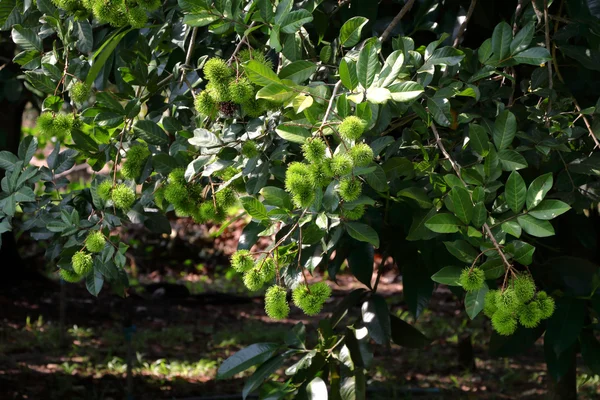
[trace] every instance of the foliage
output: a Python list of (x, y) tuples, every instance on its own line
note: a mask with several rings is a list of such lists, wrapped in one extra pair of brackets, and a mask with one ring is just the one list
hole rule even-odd
[[(125, 223), (139, 223), (158, 233), (170, 233), (169, 212), (203, 221), (223, 222), (237, 203), (253, 220), (245, 228), (231, 263), (251, 291), (268, 284), (264, 310), (276, 320), (288, 316), (287, 288), (293, 290), (293, 303), (309, 315), (317, 314), (332, 290), (323, 282), (309, 286), (306, 277), (316, 269), (326, 270), (332, 281), (346, 259), (353, 275), (368, 288), (351, 292), (331, 316), (320, 321), (318, 342), (309, 350), (302, 324), (293, 328), (281, 343), (254, 344), (222, 363), (219, 376), (225, 378), (258, 364), (244, 389), (244, 398), (294, 355), (303, 357), (287, 370), (291, 378), (268, 395), (277, 399), (289, 394), (321, 396), (326, 381), (333, 396), (365, 398), (370, 339), (380, 345), (421, 346), (428, 341), (410, 325), (390, 314), (386, 301), (376, 293), (379, 277), (372, 283), (374, 250), (393, 257), (402, 269), (406, 302), (416, 318), (427, 304), (435, 282), (452, 286), (472, 319), (483, 310), (497, 333), (492, 346), (501, 349), (512, 339), (531, 344), (545, 331), (546, 357), (551, 375), (559, 378), (566, 370), (560, 358), (582, 340), (584, 360), (595, 359), (599, 346), (590, 328), (599, 311), (599, 267), (580, 258), (558, 259), (544, 251), (562, 218), (583, 221), (597, 203), (598, 173), (594, 114), (600, 112), (593, 99), (582, 97), (583, 110), (571, 92), (581, 94), (580, 85), (597, 84), (599, 19), (583, 0), (566, 0), (567, 7), (552, 5), (552, 13), (565, 13), (571, 20), (542, 18), (549, 10), (535, 3), (524, 4), (509, 24), (500, 20), (487, 37), (469, 39), (474, 48), (460, 47), (462, 28), (452, 37), (445, 33), (458, 24), (456, 15), (422, 4), (414, 7), (412, 22), (389, 28), (400, 34), (387, 43), (387, 35), (369, 37), (389, 26), (360, 6), (348, 9), (334, 1), (199, 0), (119, 2), (115, 1), (2, 2), (0, 19), (20, 49), (14, 60), (24, 70), (26, 87), (41, 97), (40, 131), (45, 135), (65, 137), (39, 169), (29, 164), (38, 144), (30, 135), (23, 140), (17, 155), (0, 152), (0, 167), (5, 170), (0, 201), (1, 232), (10, 230), (17, 213), (24, 215), (23, 227), (36, 239), (51, 241), (46, 254), (68, 282), (84, 277), (89, 292), (97, 296), (106, 281), (121, 295), (128, 283), (125, 267), (127, 246), (111, 235), (101, 250), (90, 254), (82, 250), (91, 231), (108, 233)], [(108, 165), (112, 174), (95, 176), (89, 188), (67, 192), (65, 172), (78, 163), (86, 163), (98, 172)], [(340, 324), (350, 308), (361, 303), (361, 316)], [(250, 252), (260, 237), (273, 239), (263, 252)], [(433, 34), (436, 40), (424, 42), (421, 32)], [(560, 72), (563, 58), (575, 66)]]

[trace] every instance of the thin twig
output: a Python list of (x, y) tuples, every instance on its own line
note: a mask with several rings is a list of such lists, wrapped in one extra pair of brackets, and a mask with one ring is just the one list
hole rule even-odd
[(381, 276), (383, 272), (383, 268), (388, 257), (386, 253), (387, 252), (383, 252), (381, 256), (382, 258), (378, 268), (378, 271), (376, 279), (372, 292), (376, 293), (380, 280)]
[[(190, 41), (187, 52), (185, 61), (185, 65), (183, 67), (182, 75), (180, 81), (180, 86), (182, 85), (185, 79), (187, 72), (188, 69), (191, 69), (190, 62), (191, 64), (191, 59), (195, 43), (198, 30), (198, 27), (194, 27), (192, 31)], [(190, 89), (191, 91), (191, 86)]]
[[(509, 67), (511, 75), (513, 79), (511, 87), (511, 92), (508, 103), (508, 107), (512, 107), (517, 84), (517, 75), (515, 67)], [(521, 13), (523, 9), (523, 0), (519, 0), (515, 11), (513, 25), (513, 36), (517, 34), (518, 28), (518, 21)]]
[[(237, 45), (227, 63), (228, 65), (232, 65), (231, 64), (241, 49), (243, 44), (247, 39), (247, 35), (245, 32), (244, 34)], [(256, 21), (253, 21), (246, 32), (253, 27), (256, 23)]]
[(587, 118), (584, 114), (581, 114), (581, 113), (582, 109), (575, 98), (574, 96), (573, 98), (573, 102), (577, 111), (580, 113), (585, 124), (588, 130), (589, 135), (590, 135), (595, 143), (594, 149), (593, 150), (596, 148), (600, 148), (600, 144), (597, 137), (595, 135), (593, 131), (592, 127)]
[[(544, 0), (544, 7), (543, 14), (544, 12), (545, 35), (545, 43), (546, 47), (549, 52), (553, 49), (551, 48), (550, 35), (550, 29), (548, 17), (548, 0)], [(548, 70), (549, 82), (548, 88), (552, 91), (553, 89), (553, 79), (552, 62), (548, 62), (547, 65)], [(549, 127), (550, 123), (549, 115), (551, 114), (552, 106), (551, 93), (548, 99), (547, 117), (546, 126)], [(535, 0), (531, 1), (535, 4)]]
[[(460, 166), (450, 155), (445, 148), (439, 134), (437, 128), (433, 122), (431, 126), (437, 144), (440, 150), (447, 159), (448, 159), (459, 178), (465, 187), (467, 186), (466, 182), (462, 178), (460, 175)], [(484, 222), (483, 228), (490, 239), (496, 250), (499, 254), (503, 262), (507, 269), (511, 269), (513, 267), (510, 263), (506, 258), (500, 246), (496, 240), (488, 224)]]
[(334, 100), (335, 102), (335, 97), (342, 83), (341, 79), (340, 81), (338, 81), (334, 87), (331, 97), (329, 101), (328, 107), (324, 115), (321, 125), (319, 129), (319, 132), (321, 132), (326, 123), (333, 106)]
[(412, 7), (416, 0), (408, 0), (397, 15), (391, 22), (380, 37), (380, 42), (385, 42), (389, 37), (396, 26), (404, 16)]
[(477, 0), (471, 0), (471, 2), (468, 10), (465, 19), (461, 25), (458, 32), (453, 44), (455, 48), (459, 45), (461, 39), (467, 27), (467, 25), (472, 15), (477, 2)]

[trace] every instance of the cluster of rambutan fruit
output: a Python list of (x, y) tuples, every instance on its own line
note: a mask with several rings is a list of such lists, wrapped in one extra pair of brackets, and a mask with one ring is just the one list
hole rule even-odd
[(93, 262), (94, 255), (102, 252), (106, 243), (106, 239), (103, 233), (99, 230), (92, 230), (87, 235), (84, 248), (73, 255), (71, 260), (72, 264), (72, 270), (62, 268), (58, 271), (60, 276), (64, 281), (71, 282), (78, 282), (93, 271)]
[[(265, 311), (270, 318), (277, 319), (284, 319), (289, 315), (290, 309), (287, 298), (287, 290), (285, 287), (275, 284), (275, 280), (278, 267), (276, 261), (271, 256), (260, 257), (256, 260), (251, 252), (247, 250), (238, 250), (231, 256), (231, 264), (235, 271), (243, 274), (243, 281), (245, 286), (252, 291), (256, 291), (262, 288), (265, 284), (270, 285), (265, 294)], [(307, 315), (315, 315), (320, 312), (325, 302), (331, 295), (331, 288), (324, 282), (319, 282), (310, 285), (306, 284), (299, 284), (292, 292), (292, 297), (293, 303)]]
[(96, 19), (102, 22), (108, 23), (116, 27), (120, 27), (130, 25), (135, 28), (140, 28), (144, 27), (148, 20), (147, 12), (151, 12), (157, 9), (161, 6), (160, 0), (52, 0), (55, 5), (76, 16), (84, 18), (91, 12)]
[[(514, 272), (506, 287), (502, 289), (488, 291), (484, 299), (484, 314), (491, 319), (493, 329), (499, 334), (508, 336), (515, 332), (519, 323), (526, 328), (535, 328), (541, 320), (549, 318), (553, 314), (555, 307), (555, 301), (544, 291), (536, 291), (535, 282), (529, 273)], [(459, 282), (466, 291), (471, 292), (480, 290), (484, 286), (485, 278), (485, 272), (479, 267), (465, 268), (460, 276)]]
[[(346, 203), (352, 202), (358, 199), (362, 192), (362, 182), (352, 172), (354, 167), (367, 167), (373, 160), (373, 152), (370, 146), (365, 143), (357, 143), (348, 148), (344, 145), (338, 147), (338, 152), (331, 154), (325, 141), (320, 137), (314, 137), (307, 140), (302, 147), (303, 156), (307, 162), (294, 162), (290, 164), (286, 172), (285, 187), (291, 195), (296, 206), (304, 208), (310, 207), (315, 199), (315, 189), (328, 186), (334, 178), (339, 180), (338, 191), (340, 198)], [(338, 128), (340, 136), (349, 142), (353, 142), (359, 139), (364, 132), (366, 123), (357, 116), (347, 116), (341, 123)], [(342, 216), (351, 220), (360, 219), (364, 213), (364, 205), (358, 205), (352, 208), (348, 207), (342, 207)]]
[(230, 67), (224, 60), (215, 57), (207, 60), (203, 67), (204, 78), (208, 81), (203, 91), (199, 92), (195, 98), (195, 108), (201, 115), (212, 118), (216, 117), (220, 113), (226, 116), (232, 116), (240, 108), (244, 115), (254, 118), (260, 116), (273, 107), (272, 103), (264, 99), (256, 99), (256, 93), (259, 88), (252, 83), (247, 77), (244, 70), (244, 63), (252, 59), (272, 69), (272, 63), (261, 51), (241, 50), (237, 57), (236, 68)]

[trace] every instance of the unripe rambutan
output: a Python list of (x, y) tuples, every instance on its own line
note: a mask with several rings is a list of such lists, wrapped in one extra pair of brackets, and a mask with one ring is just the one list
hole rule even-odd
[(205, 90), (210, 96), (215, 103), (230, 102), (231, 98), (227, 84), (220, 84), (211, 82), (206, 85)]
[(344, 219), (352, 221), (361, 219), (365, 212), (365, 208), (364, 205), (357, 205), (357, 206), (351, 209), (347, 209), (343, 208), (342, 211), (342, 216)]
[(535, 283), (532, 278), (529, 274), (524, 273), (516, 276), (511, 279), (509, 286), (514, 290), (517, 297), (520, 302), (523, 303), (527, 302), (533, 298), (535, 294)]
[(185, 170), (182, 168), (174, 168), (169, 174), (167, 178), (167, 179), (169, 183), (179, 183), (183, 185), (185, 185), (187, 182), (185, 178)]
[(169, 203), (174, 205), (174, 206), (182, 204), (188, 199), (188, 192), (183, 184), (176, 182), (169, 182), (165, 187), (164, 193), (164, 197)]
[(256, 263), (256, 266), (260, 271), (263, 281), (266, 283), (273, 280), (276, 276), (276, 266), (275, 262), (273, 258), (268, 257), (267, 259), (261, 260)]
[(73, 127), (74, 119), (73, 114), (56, 114), (54, 121), (54, 127), (56, 135), (70, 135)]
[(217, 206), (225, 210), (229, 209), (236, 204), (238, 199), (237, 195), (233, 189), (229, 187), (225, 187), (227, 188), (223, 189), (215, 194), (215, 199)]
[(219, 58), (211, 58), (204, 64), (203, 68), (204, 76), (212, 83), (216, 85), (227, 85), (229, 81), (233, 74), (233, 70), (227, 65), (225, 61)]
[(124, 184), (119, 184), (112, 190), (111, 197), (115, 207), (120, 209), (126, 211), (130, 210), (136, 199), (135, 192), (131, 188)]
[(325, 157), (326, 143), (320, 138), (313, 138), (308, 140), (302, 145), (302, 149), (304, 157), (311, 163), (319, 164), (322, 163)]
[(154, 191), (154, 202), (158, 208), (162, 209), (166, 208), (164, 206), (165, 197), (164, 196), (165, 188), (164, 186), (159, 188)]
[(93, 268), (93, 259), (91, 255), (83, 251), (79, 251), (73, 255), (72, 260), (72, 266), (75, 273), (79, 275), (84, 276), (91, 272)]
[(492, 326), (497, 333), (504, 336), (508, 336), (513, 334), (517, 328), (517, 319), (512, 312), (499, 309), (493, 314), (491, 319), (492, 323)]
[(74, 283), (81, 281), (81, 279), (84, 277), (71, 270), (64, 269), (60, 269), (59, 271), (59, 275), (61, 279), (67, 282)]
[(101, 199), (105, 201), (109, 199), (111, 197), (112, 187), (113, 189), (113, 184), (111, 180), (108, 179), (103, 181), (97, 186), (97, 194)]
[(243, 49), (238, 54), (238, 58), (239, 62), (243, 64), (248, 61), (253, 60), (258, 62), (266, 66), (270, 69), (274, 68), (271, 60), (267, 58), (265, 54), (261, 51), (257, 50)]
[(315, 185), (310, 167), (306, 164), (295, 162), (290, 164), (286, 173), (286, 178), (285, 182), (286, 188), (292, 195), (292, 199), (297, 206), (305, 208), (310, 206), (314, 200), (315, 196), (314, 189)]
[(329, 174), (330, 172), (328, 168), (322, 163), (314, 163), (310, 165), (311, 176), (313, 181), (316, 187), (324, 187), (330, 184), (333, 177)]
[(125, 178), (132, 179), (136, 179), (140, 176), (148, 158), (151, 154), (150, 150), (146, 146), (140, 145), (133, 145), (127, 152), (126, 159), (121, 168), (121, 172)]
[(74, 103), (80, 105), (89, 99), (91, 91), (89, 86), (85, 82), (78, 81), (72, 85), (71, 90), (70, 88), (69, 94)]
[(520, 306), (517, 312), (519, 322), (526, 328), (532, 328), (536, 327), (539, 323), (541, 319), (542, 313), (538, 303), (534, 301), (534, 302)]
[(355, 166), (360, 167), (365, 167), (369, 165), (373, 160), (374, 155), (373, 151), (370, 146), (364, 143), (359, 143), (352, 147), (349, 152)]
[(238, 104), (242, 104), (251, 100), (255, 96), (255, 91), (253, 86), (250, 81), (246, 78), (240, 78), (242, 79), (231, 81), (229, 84), (229, 91), (231, 99), (234, 103)]
[(541, 314), (540, 315), (541, 319), (545, 319), (549, 318), (553, 315), (555, 308), (555, 302), (553, 298), (547, 295), (546, 291), (539, 291), (536, 296), (535, 300), (538, 304), (540, 309)]
[(148, 17), (145, 10), (140, 7), (133, 7), (128, 9), (127, 15), (129, 24), (134, 28), (139, 29), (143, 28), (146, 24), (148, 20)]
[(118, 27), (126, 25), (128, 21), (124, 4), (122, 0), (93, 0), (92, 6), (92, 10), (95, 17), (102, 22), (107, 22), (113, 26)]
[(242, 109), (244, 113), (248, 116), (252, 118), (256, 118), (261, 116), (265, 113), (267, 104), (263, 99), (255, 100), (257, 99), (250, 99), (242, 104)]
[(214, 172), (213, 175), (214, 176), (220, 179), (225, 182), (229, 181), (231, 179), (239, 172), (235, 167), (231, 166), (230, 166), (218, 171)]
[(198, 113), (204, 116), (212, 116), (216, 112), (217, 108), (217, 103), (213, 100), (208, 91), (204, 90), (197, 95), (194, 101), (195, 108)]
[(258, 156), (260, 153), (257, 146), (256, 142), (252, 140), (247, 140), (243, 142), (241, 149), (241, 153), (244, 157), (248, 158), (252, 158)]
[(267, 289), (265, 297), (265, 312), (270, 318), (278, 320), (286, 318), (289, 314), (290, 309), (287, 300), (287, 292), (285, 288), (275, 285), (273, 285)]
[(241, 250), (237, 250), (231, 257), (230, 261), (232, 266), (236, 272), (241, 273), (251, 270), (254, 266), (254, 259), (252, 255), (248, 250), (243, 249)]
[(312, 285), (308, 288), (304, 285), (300, 285), (295, 289), (293, 290), (292, 297), (295, 305), (302, 310), (305, 314), (310, 316), (318, 314), (321, 310), (325, 301), (328, 299), (331, 294), (331, 288), (324, 282), (319, 282)]
[(212, 199), (208, 200), (200, 205), (198, 212), (202, 220), (209, 221), (213, 221), (218, 222), (222, 220), (225, 216), (223, 210), (218, 208), (219, 207), (215, 208)]
[(137, 0), (137, 4), (142, 8), (150, 12), (155, 10), (161, 7), (161, 1), (159, 0)]
[(335, 154), (332, 158), (325, 161), (325, 166), (329, 171), (332, 176), (341, 176), (349, 174), (352, 171), (353, 165), (351, 157), (346, 153), (342, 153), (340, 154)]
[(355, 140), (359, 138), (364, 133), (366, 122), (360, 118), (355, 116), (348, 116), (342, 121), (338, 128), (340, 135), (344, 138), (348, 140)]
[(252, 291), (256, 291), (260, 289), (264, 284), (263, 277), (261, 273), (256, 267), (244, 273), (243, 280), (244, 284), (248, 290)]
[(496, 304), (498, 311), (511, 312), (515, 311), (521, 303), (519, 301), (513, 289), (512, 288), (508, 288), (503, 291), (497, 291)]
[(483, 310), (484, 314), (490, 318), (492, 318), (493, 314), (497, 311), (496, 299), (497, 301), (498, 291), (496, 290), (491, 290), (486, 293), (486, 294), (484, 298), (484, 306)]
[(485, 280), (485, 273), (481, 268), (475, 267), (473, 269), (465, 268), (462, 272), (459, 278), (459, 281), (464, 290), (469, 292), (476, 291), (482, 288), (484, 284)]
[(36, 125), (43, 136), (54, 136), (56, 133), (54, 116), (49, 112), (43, 112), (37, 119), (37, 123)]
[(362, 192), (362, 183), (357, 179), (349, 177), (341, 179), (339, 187), (339, 193), (341, 198), (345, 201), (350, 202), (355, 200), (359, 197)]
[(94, 253), (100, 253), (104, 249), (106, 242), (105, 238), (101, 231), (91, 231), (86, 238), (85, 243), (86, 248), (89, 252)]

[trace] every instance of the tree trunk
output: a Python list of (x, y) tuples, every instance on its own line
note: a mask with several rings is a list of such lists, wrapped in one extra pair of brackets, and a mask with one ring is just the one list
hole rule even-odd
[(552, 376), (548, 375), (548, 389), (547, 400), (577, 400), (577, 394), (576, 353), (574, 350), (572, 357), (569, 361), (570, 365), (569, 369), (564, 376), (563, 376), (557, 381)]

